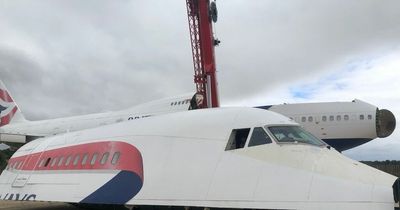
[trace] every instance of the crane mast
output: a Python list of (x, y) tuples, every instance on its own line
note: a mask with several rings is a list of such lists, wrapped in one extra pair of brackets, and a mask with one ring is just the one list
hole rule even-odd
[(194, 81), (196, 85), (196, 94), (200, 94), (203, 99), (202, 104), (199, 104), (199, 108), (204, 108), (219, 107), (219, 100), (216, 75), (216, 65), (214, 51), (214, 47), (220, 42), (214, 38), (213, 35), (212, 22), (216, 22), (217, 18), (216, 2), (210, 2), (210, 0), (186, 0), (190, 35), (192, 50), (194, 69)]

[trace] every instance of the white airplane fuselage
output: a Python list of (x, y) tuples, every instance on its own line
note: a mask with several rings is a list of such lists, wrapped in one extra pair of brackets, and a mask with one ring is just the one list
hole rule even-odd
[(376, 138), (384, 138), (390, 136), (394, 130), (396, 125), (396, 121), (394, 116), (389, 110), (381, 109), (373, 105), (360, 100), (354, 100), (350, 102), (333, 102), (311, 103), (285, 104), (259, 107), (261, 108), (276, 112), (284, 115), (300, 124), (307, 130), (339, 151), (342, 151), (353, 148), (368, 142)]
[[(58, 201), (71, 203), (149, 205), (166, 206), (189, 206), (235, 208), (277, 209), (394, 209), (392, 185), (397, 178), (348, 158), (317, 140), (312, 143), (304, 143), (293, 136), (277, 132), (283, 128), (297, 128), (298, 124), (278, 114), (268, 111), (250, 108), (222, 108), (181, 112), (121, 123), (39, 139), (28, 143), (19, 149), (12, 157), (7, 168), (0, 176), (0, 199), (14, 200)], [(246, 131), (243, 145), (232, 144), (233, 139), (238, 142)]]
[[(393, 114), (387, 110), (379, 110), (377, 107), (359, 100), (355, 100), (351, 102), (304, 103), (296, 104), (287, 104), (258, 107), (280, 113), (295, 120), (316, 136), (328, 143), (339, 151), (341, 151), (358, 146), (378, 137), (387, 137), (394, 131), (396, 122)], [(157, 115), (188, 110), (190, 106), (192, 95), (190, 94), (164, 99), (157, 100), (135, 106), (131, 108), (119, 111), (110, 112), (55, 119), (35, 121), (29, 121), (25, 120), (20, 110), (11, 97), (4, 85), (0, 82), (0, 142), (10, 142), (25, 143), (37, 138), (47, 136), (68, 132), (76, 131), (126, 121)]]
[(135, 120), (155, 115), (177, 112), (189, 109), (191, 95), (183, 95), (180, 96), (157, 100), (135, 106), (128, 109), (117, 111), (84, 115), (46, 120), (32, 121), (27, 121), (27, 120), (14, 123), (11, 120), (11, 123), (0, 127), (0, 141), (7, 142), (25, 143), (37, 138), (42, 137), (92, 128), (105, 125), (117, 123), (125, 121)]

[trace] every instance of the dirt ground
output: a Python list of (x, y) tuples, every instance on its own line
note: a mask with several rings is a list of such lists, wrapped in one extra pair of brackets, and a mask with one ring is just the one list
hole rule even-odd
[[(111, 205), (105, 206), (106, 205), (96, 206), (86, 206), (76, 207), (72, 205), (67, 203), (49, 202), (43, 202), (23, 201), (25, 202), (20, 201), (16, 201), (0, 200), (0, 210), (129, 210), (133, 209), (133, 206), (128, 207), (122, 206), (115, 206)], [(153, 208), (149, 208), (149, 209), (144, 208), (143, 210), (154, 210)], [(166, 209), (170, 210), (174, 209), (168, 208)]]
[(79, 210), (79, 208), (77, 208), (71, 205), (63, 203), (40, 202), (30, 202), (10, 201), (0, 201), (0, 210)]

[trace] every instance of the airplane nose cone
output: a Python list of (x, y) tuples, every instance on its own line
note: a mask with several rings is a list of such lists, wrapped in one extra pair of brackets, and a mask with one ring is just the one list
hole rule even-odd
[(392, 134), (396, 126), (396, 121), (395, 117), (391, 111), (384, 109), (380, 109), (382, 110), (377, 109), (376, 114), (376, 128), (377, 136), (381, 138), (383, 138), (387, 137)]

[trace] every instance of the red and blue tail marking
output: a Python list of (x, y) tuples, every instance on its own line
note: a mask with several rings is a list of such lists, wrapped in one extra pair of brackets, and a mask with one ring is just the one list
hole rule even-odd
[(15, 114), (17, 112), (18, 108), (15, 104), (11, 97), (6, 90), (4, 90), (0, 89), (0, 100), (7, 103), (14, 103), (14, 107), (6, 114), (3, 114), (1, 113), (9, 108), (0, 105), (0, 127), (10, 123), (11, 120)]

